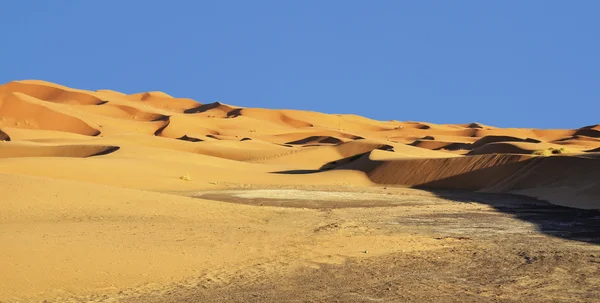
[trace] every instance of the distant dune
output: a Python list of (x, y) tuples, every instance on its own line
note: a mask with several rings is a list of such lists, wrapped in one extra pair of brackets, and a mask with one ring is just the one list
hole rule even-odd
[[(375, 300), (395, 302), (417, 297), (437, 303), (465, 299), (489, 299), (535, 298), (546, 302), (555, 296), (592, 298), (597, 253), (577, 241), (599, 243), (597, 212), (580, 209), (600, 209), (600, 125), (563, 130), (505, 129), (474, 122), (454, 125), (411, 121), (378, 121), (355, 115), (327, 114), (306, 111), (245, 108), (217, 102), (204, 104), (154, 91), (129, 95), (110, 90), (86, 91), (46, 82), (29, 80), (12, 82), (0, 86), (0, 241), (0, 302), (281, 302), (325, 288), (324, 297), (304, 301), (327, 301), (362, 302)], [(280, 295), (283, 300), (262, 300), (270, 294)], [(265, 283), (272, 280), (285, 286), (277, 289)], [(297, 287), (303, 280), (310, 291)], [(239, 295), (242, 301), (227, 298)], [(482, 271), (464, 271), (476, 267)]]
[[(354, 115), (333, 115), (307, 111), (243, 108), (218, 102), (202, 104), (188, 98), (175, 98), (163, 92), (147, 92), (129, 95), (109, 90), (86, 91), (37, 80), (8, 82), (0, 87), (0, 171), (10, 174), (33, 175), (150, 190), (181, 190), (219, 188), (220, 184), (289, 185), (297, 184), (367, 186), (382, 184), (409, 186), (431, 189), (453, 189), (522, 194), (569, 207), (600, 209), (600, 183), (595, 175), (600, 169), (600, 125), (594, 125), (568, 130), (506, 129), (474, 123), (440, 125), (423, 122), (378, 121)], [(182, 181), (183, 174), (189, 176), (187, 181)]]

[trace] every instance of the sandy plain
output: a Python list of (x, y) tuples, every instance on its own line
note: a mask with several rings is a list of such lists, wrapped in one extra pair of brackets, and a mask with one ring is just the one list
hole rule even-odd
[(0, 87), (0, 176), (3, 192), (0, 202), (0, 302), (600, 302), (600, 126), (592, 125), (570, 130), (508, 129), (474, 123), (451, 125), (404, 121), (377, 121), (354, 115), (340, 115), (292, 110), (244, 108), (218, 103), (203, 104), (157, 91), (130, 95), (108, 90), (86, 91), (37, 80), (8, 82)]

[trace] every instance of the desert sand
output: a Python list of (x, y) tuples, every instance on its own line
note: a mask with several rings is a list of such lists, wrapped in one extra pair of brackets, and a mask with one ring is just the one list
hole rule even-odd
[[(86, 91), (37, 80), (14, 81), (0, 86), (0, 178), (3, 185), (0, 205), (0, 302), (282, 302), (334, 302), (403, 302), (511, 302), (530, 301), (600, 302), (600, 125), (583, 126), (578, 129), (508, 129), (474, 123), (445, 125), (408, 121), (378, 121), (358, 116), (283, 109), (245, 108), (219, 103), (202, 104), (187, 98), (176, 98), (162, 92), (148, 92), (129, 95), (109, 90)], [(474, 270), (460, 276), (465, 266)]]

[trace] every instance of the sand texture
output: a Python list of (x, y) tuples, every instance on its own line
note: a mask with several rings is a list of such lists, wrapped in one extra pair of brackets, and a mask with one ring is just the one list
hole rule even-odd
[[(407, 121), (378, 121), (358, 116), (283, 109), (243, 108), (218, 102), (203, 104), (187, 98), (176, 98), (161, 92), (148, 92), (129, 95), (109, 90), (88, 91), (37, 80), (14, 81), (0, 86), (0, 181), (3, 189), (0, 204), (0, 302), (76, 302), (87, 301), (126, 302), (195, 302), (199, 301), (240, 302), (275, 302), (291, 297), (332, 301), (334, 291), (311, 292), (311, 267), (325, 270), (312, 276), (330, 286), (344, 276), (361, 275), (369, 268), (404, 281), (425, 278), (405, 270), (408, 264), (428, 268), (423, 262), (437, 250), (441, 256), (450, 256), (449, 248), (460, 252), (493, 250), (507, 243), (526, 255), (533, 253), (514, 241), (539, 230), (537, 219), (508, 219), (503, 203), (484, 203), (488, 197), (514, 199), (514, 205), (538, 205), (577, 217), (600, 210), (600, 125), (592, 125), (574, 129), (534, 129), (500, 128), (477, 123), (447, 124)], [(431, 236), (443, 233), (421, 225), (408, 225), (402, 230), (387, 223), (402, 217), (454, 213), (468, 209), (475, 219), (485, 215), (504, 220), (491, 230), (510, 229), (521, 236), (471, 241), (467, 248), (459, 246), (461, 234), (448, 234), (444, 241)], [(530, 297), (531, 301), (567, 297), (562, 287), (572, 289), (583, 303), (600, 299), (591, 285), (598, 285), (598, 235), (556, 238), (555, 232), (542, 233), (541, 247), (587, 254), (586, 264), (569, 253), (567, 271), (572, 269), (589, 278), (585, 283), (537, 291), (555, 295)], [(375, 297), (384, 300), (447, 302), (487, 302), (497, 290), (481, 289), (486, 295), (444, 296), (439, 287), (431, 296), (401, 291), (382, 282), (386, 291), (340, 296), (342, 302), (366, 302)], [(554, 272), (555, 267), (544, 263), (531, 279), (543, 284), (572, 278), (569, 272)], [(439, 266), (458, 271), (465, 261), (457, 257)], [(528, 293), (516, 283), (507, 293), (522, 299)], [(459, 291), (449, 275), (442, 283), (450, 293)], [(281, 275), (297, 282), (296, 292), (281, 283)], [(447, 202), (461, 199), (445, 192), (464, 192), (469, 203)], [(585, 228), (599, 231), (593, 215)], [(496, 261), (474, 256), (473, 263), (482, 264)], [(404, 278), (390, 270), (394, 266), (406, 273)], [(416, 291), (426, 286), (408, 284), (403, 285)], [(351, 279), (336, 289), (355, 285)], [(493, 273), (477, 273), (490, 279)]]

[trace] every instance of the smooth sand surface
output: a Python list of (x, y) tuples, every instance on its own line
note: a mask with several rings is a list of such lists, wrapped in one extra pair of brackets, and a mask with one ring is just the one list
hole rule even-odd
[[(272, 264), (308, 264), (328, 258), (334, 263), (348, 257), (364, 257), (363, 248), (377, 242), (380, 254), (396, 251), (399, 239), (412, 239), (410, 235), (394, 236), (379, 234), (356, 236), (350, 242), (334, 235), (312, 235), (320, 225), (323, 212), (310, 206), (280, 210), (281, 202), (262, 207), (214, 201), (207, 193), (241, 189), (292, 190), (269, 193), (274, 200), (292, 196), (297, 201), (329, 196), (322, 192), (302, 193), (308, 186), (314, 189), (346, 189), (355, 196), (334, 195), (329, 198), (335, 207), (355, 203), (367, 188), (418, 188), (420, 194), (437, 200), (427, 192), (449, 190), (521, 195), (572, 208), (600, 210), (600, 126), (595, 125), (569, 130), (506, 129), (475, 123), (446, 125), (409, 121), (377, 121), (355, 115), (334, 115), (306, 111), (245, 108), (219, 103), (202, 104), (188, 98), (176, 98), (158, 91), (129, 95), (109, 90), (86, 91), (37, 80), (8, 82), (0, 87), (0, 177), (3, 191), (0, 201), (0, 302), (80, 299), (132, 289), (153, 291), (168, 283), (221, 270), (220, 279), (225, 279), (236, 270), (267, 260)], [(258, 200), (263, 193), (238, 192), (235, 199)], [(420, 239), (417, 248), (425, 249), (429, 240)], [(201, 190), (207, 198), (192, 198)], [(273, 272), (277, 265), (260, 269)]]

